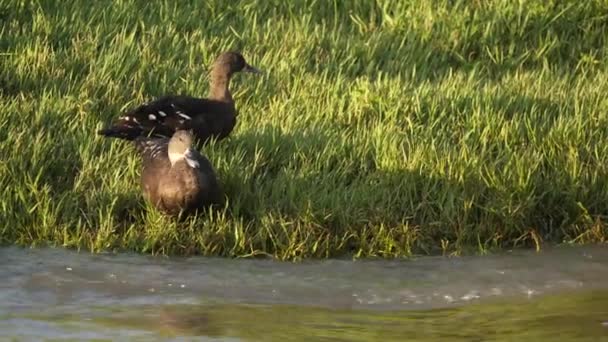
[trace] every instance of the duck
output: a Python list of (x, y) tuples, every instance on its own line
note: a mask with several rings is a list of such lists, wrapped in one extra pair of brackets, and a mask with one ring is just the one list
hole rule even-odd
[(127, 140), (133, 140), (143, 136), (149, 136), (170, 138), (178, 130), (192, 130), (199, 146), (205, 145), (210, 139), (222, 140), (230, 134), (236, 124), (237, 112), (229, 87), (231, 77), (238, 72), (245, 72), (257, 74), (263, 74), (261, 70), (249, 65), (241, 53), (232, 51), (228, 51), (220, 54), (213, 63), (210, 71), (209, 84), (209, 93), (207, 98), (199, 98), (186, 95), (167, 95), (143, 104), (124, 113), (110, 127), (97, 131), (99, 135)]
[(187, 215), (208, 207), (221, 204), (223, 194), (215, 172), (209, 160), (195, 149), (193, 148), (194, 136), (191, 130), (177, 130), (171, 138), (161, 137), (139, 137), (134, 140), (136, 149), (142, 158), (141, 184), (144, 198), (158, 210), (170, 216)]

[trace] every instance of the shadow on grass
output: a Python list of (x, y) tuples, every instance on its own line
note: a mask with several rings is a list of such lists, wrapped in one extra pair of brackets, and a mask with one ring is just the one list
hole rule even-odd
[(438, 253), (443, 240), (452, 245), (447, 248), (462, 249), (481, 244), (485, 247), (498, 245), (525, 235), (529, 226), (524, 223), (531, 217), (512, 218), (504, 217), (495, 207), (501, 198), (510, 196), (507, 190), (489, 187), (474, 174), (461, 181), (431, 176), (416, 170), (389, 171), (377, 169), (374, 152), (364, 151), (365, 157), (358, 156), (358, 147), (317, 130), (308, 129), (294, 133), (284, 134), (273, 128), (265, 128), (256, 132), (242, 133), (235, 137), (227, 148), (236, 151), (241, 165), (256, 165), (244, 172), (239, 167), (224, 171), (224, 185), (232, 203), (228, 213), (232, 218), (252, 222), (258, 231), (271, 231), (283, 236), (285, 240), (277, 244), (275, 235), (268, 233), (268, 241), (260, 241), (260, 245), (279, 247), (295, 239), (304, 242), (313, 240), (320, 241), (331, 247), (321, 252), (331, 256), (346, 254), (380, 255), (387, 256), (414, 253)]

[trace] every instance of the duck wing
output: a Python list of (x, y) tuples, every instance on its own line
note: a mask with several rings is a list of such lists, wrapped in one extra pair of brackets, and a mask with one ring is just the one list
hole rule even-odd
[(221, 114), (230, 109), (225, 102), (208, 99), (180, 95), (178, 96), (166, 96), (139, 106), (121, 116), (111, 127), (98, 131), (98, 134), (110, 137), (115, 137), (127, 140), (133, 140), (141, 136), (171, 137), (176, 130), (183, 129), (192, 129), (196, 132), (200, 132), (204, 135), (209, 134), (215, 130), (214, 123)]
[(168, 155), (168, 138), (155, 138), (139, 137), (134, 140), (136, 150), (140, 155), (142, 159), (142, 167), (140, 180), (144, 196), (150, 201), (155, 204), (159, 202), (159, 185), (163, 177), (168, 173), (171, 168), (171, 164)]
[(144, 163), (144, 167), (147, 165), (165, 161), (170, 163), (168, 156), (168, 148), (169, 138), (162, 137), (162, 138), (138, 137), (134, 139), (135, 147), (137, 151), (140, 155)]
[(222, 204), (223, 200), (222, 199), (223, 191), (211, 162), (197, 150), (191, 150), (191, 157), (198, 163), (197, 172), (198, 183), (205, 188), (205, 192), (200, 194), (201, 198), (199, 199), (206, 204)]

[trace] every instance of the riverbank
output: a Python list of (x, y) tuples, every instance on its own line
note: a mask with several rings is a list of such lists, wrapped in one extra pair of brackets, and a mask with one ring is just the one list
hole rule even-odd
[[(608, 6), (597, 0), (563, 5), (530, 0), (520, 6), (496, 1), (489, 4), (415, 1), (336, 4), (331, 2), (265, 3), (209, 1), (203, 4), (133, 1), (92, 3), (84, 1), (27, 3), (9, 0), (0, 2), (2, 23), (0, 65), (0, 234), (2, 244), (51, 245), (92, 250), (126, 250), (149, 253), (237, 256), (269, 255), (288, 260), (312, 257), (357, 256), (403, 257), (418, 254), (478, 252), (526, 246), (540, 248), (543, 244), (605, 242), (607, 234), (608, 196), (608, 73), (605, 66)], [(239, 49), (252, 64), (266, 71), (265, 76), (237, 75), (231, 84), (241, 116), (231, 138), (204, 148), (224, 185), (229, 202), (223, 211), (177, 223), (145, 208), (138, 184), (139, 161), (129, 144), (99, 138), (94, 132), (131, 106), (166, 93), (207, 94), (207, 65), (220, 51)]]

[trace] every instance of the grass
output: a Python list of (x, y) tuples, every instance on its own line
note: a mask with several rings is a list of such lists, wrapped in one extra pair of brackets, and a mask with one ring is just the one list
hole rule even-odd
[[(34, 1), (0, 0), (0, 242), (4, 244), (61, 246), (94, 250), (128, 250), (151, 253), (239, 256), (269, 255), (289, 260), (313, 257), (357, 256), (406, 257), (412, 254), (481, 253), (502, 248), (540, 247), (545, 243), (604, 243), (608, 234), (608, 4), (604, 1), (424, 1), (232, 1)], [(93, 133), (127, 108), (168, 92), (206, 96), (208, 65), (219, 52), (229, 49), (241, 50), (252, 65), (266, 70), (265, 76), (237, 75), (231, 85), (240, 115), (232, 137), (204, 148), (224, 184), (229, 202), (225, 209), (177, 223), (148, 208), (141, 198), (138, 180), (140, 161), (128, 143), (100, 138)]]

